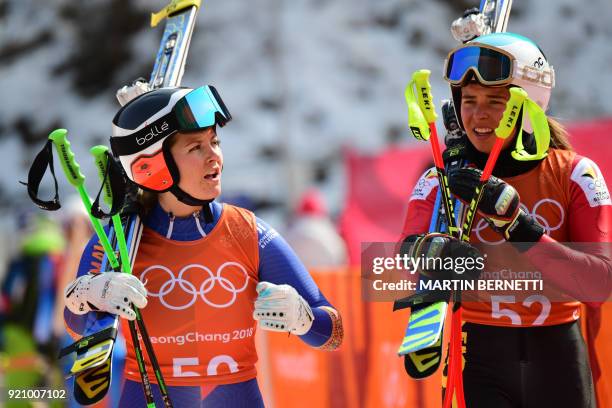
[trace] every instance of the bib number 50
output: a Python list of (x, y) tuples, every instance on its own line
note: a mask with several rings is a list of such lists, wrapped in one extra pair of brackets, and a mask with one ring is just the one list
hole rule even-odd
[(195, 357), (189, 358), (173, 358), (173, 377), (194, 377), (206, 375), (207, 376), (211, 376), (218, 375), (218, 367), (223, 364), (228, 366), (230, 373), (234, 373), (238, 371), (238, 365), (232, 357), (228, 355), (218, 355), (211, 359), (208, 365), (206, 374), (186, 370), (185, 368), (191, 366), (191, 367), (200, 365), (199, 358)]

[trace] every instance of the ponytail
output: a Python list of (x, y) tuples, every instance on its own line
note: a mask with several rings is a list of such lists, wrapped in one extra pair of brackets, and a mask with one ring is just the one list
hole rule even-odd
[(549, 126), (551, 139), (550, 143), (550, 147), (563, 150), (575, 151), (574, 150), (569, 141), (569, 135), (567, 131), (563, 125), (558, 121), (550, 117), (547, 117), (548, 125)]

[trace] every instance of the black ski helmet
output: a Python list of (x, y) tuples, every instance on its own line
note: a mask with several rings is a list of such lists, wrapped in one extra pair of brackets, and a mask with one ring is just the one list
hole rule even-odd
[(170, 136), (180, 131), (192, 131), (218, 125), (222, 127), (232, 119), (231, 115), (214, 87), (209, 85), (195, 89), (180, 87), (170, 87), (157, 89), (141, 95), (129, 102), (119, 110), (113, 119), (111, 145), (114, 155), (118, 158), (128, 178), (142, 189), (160, 193), (170, 191), (182, 202), (189, 205), (201, 205), (207, 208), (211, 200), (203, 200), (193, 197), (178, 187), (180, 174), (170, 151), (168, 141)]

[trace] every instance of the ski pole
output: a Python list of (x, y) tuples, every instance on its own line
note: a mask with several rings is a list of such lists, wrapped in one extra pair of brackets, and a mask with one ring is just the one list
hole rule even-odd
[[(506, 107), (498, 126), (495, 130), (496, 136), (496, 141), (489, 156), (477, 187), (471, 199), (461, 233), (461, 239), (467, 242), (469, 239), (475, 216), (480, 199), (494, 168), (505, 140), (512, 135), (522, 106), (528, 94), (521, 88), (510, 88), (510, 97), (506, 104)], [(454, 303), (451, 325), (450, 353), (448, 369), (448, 382), (443, 407), (447, 408), (451, 406), (454, 391), (457, 390), (457, 400), (460, 406), (465, 406), (462, 372), (462, 333), (461, 326), (462, 316), (460, 304), (460, 293)]]
[(496, 136), (496, 141), (488, 158), (479, 183), (470, 202), (462, 230), (462, 239), (468, 242), (477, 209), (483, 190), (491, 175), (496, 163), (504, 142), (513, 132), (522, 106), (528, 94), (521, 88), (515, 87), (510, 89), (510, 97), (506, 104), (506, 108), (498, 126), (495, 130)]
[[(91, 211), (92, 203), (84, 185), (85, 178), (80, 169), (80, 165), (76, 162), (74, 154), (71, 149), (71, 145), (67, 138), (67, 130), (63, 129), (58, 129), (49, 134), (49, 139), (52, 141), (60, 155), (60, 161), (69, 182), (76, 188), (79, 193), (88, 213), (91, 223), (105, 251), (108, 260), (113, 270), (119, 273), (120, 269), (120, 265), (109, 239), (105, 232), (99, 219), (92, 216)], [(137, 359), (139, 367), (144, 369), (144, 361), (138, 340), (134, 322), (130, 320), (129, 324), (131, 334), (134, 340)], [(141, 373), (143, 384), (149, 384), (149, 393), (145, 392), (147, 396), (147, 407), (154, 407), (153, 396), (146, 370)], [(120, 243), (120, 253), (128, 251), (122, 251)], [(124, 230), (120, 229), (122, 237)], [(134, 307), (136, 312), (138, 318), (138, 310)], [(149, 404), (149, 396), (152, 400)]]
[[(429, 80), (430, 70), (420, 70), (413, 73), (411, 81), (406, 88), (405, 95), (409, 111), (409, 124), (413, 134), (420, 140), (430, 140), (434, 162), (436, 169), (444, 210), (446, 214), (448, 230), (451, 236), (461, 239), (461, 231), (457, 228), (454, 217), (454, 210), (442, 155), (439, 144), (435, 122), (437, 116), (433, 102)], [(455, 359), (461, 358), (461, 352), (457, 357), (456, 347), (457, 327), (459, 327), (459, 336), (461, 336), (460, 327), (461, 321), (460, 294), (455, 291), (451, 329), (451, 338), (449, 344), (449, 362), (447, 368), (447, 384), (443, 407), (447, 408), (447, 401), (451, 400), (457, 386), (457, 402), (460, 408), (464, 408), (465, 404), (463, 396), (462, 373), (456, 371)], [(414, 96), (413, 86), (417, 87), (417, 97)]]
[(114, 270), (119, 270), (119, 264), (115, 254), (99, 220), (91, 215), (91, 200), (85, 189), (84, 184), (85, 177), (81, 172), (79, 164), (75, 160), (74, 154), (71, 149), (71, 145), (66, 136), (68, 131), (65, 129), (55, 129), (48, 137), (54, 144), (60, 156), (60, 161), (68, 182), (74, 186), (79, 194), (84, 204), (93, 227), (103, 247)]
[[(132, 320), (128, 322), (130, 333), (134, 346), (139, 373), (142, 381), (147, 407), (151, 408), (155, 407), (154, 398), (149, 378), (145, 368), (144, 355), (141, 348), (135, 324)], [(95, 146), (89, 150), (94, 157), (96, 166), (100, 176), (104, 193), (104, 200), (108, 205), (112, 205), (112, 192), (110, 188), (110, 183), (106, 183), (106, 177), (108, 161), (105, 155), (107, 149), (102, 146)], [(123, 272), (131, 274), (131, 266), (128, 255), (123, 228), (119, 214), (114, 214), (111, 218), (115, 234), (121, 260), (121, 268)], [(134, 310), (137, 315), (139, 321), (141, 317), (138, 309), (134, 307)]]
[(424, 69), (413, 72), (412, 81), (416, 85), (417, 91), (416, 95), (418, 106), (429, 127), (429, 134), (428, 138), (431, 145), (434, 162), (442, 196), (443, 203), (450, 235), (457, 237), (459, 233), (454, 217), (454, 210), (442, 155), (440, 148), (437, 131), (435, 123), (437, 116), (433, 102), (433, 98), (431, 92), (431, 86), (429, 82), (430, 71)]
[[(157, 380), (164, 403), (167, 408), (172, 406), (164, 379), (142, 316), (139, 309), (133, 308), (137, 316), (136, 321), (144, 344)], [(94, 158), (102, 184), (102, 188), (104, 193), (104, 199), (108, 205), (112, 205), (113, 196), (108, 176), (107, 168), (108, 164), (108, 147), (101, 145), (90, 148), (90, 152)], [(123, 272), (132, 274), (131, 264), (129, 258), (125, 237), (119, 214), (116, 214), (111, 217), (116, 234), (121, 256)], [(138, 343), (138, 337), (133, 338), (134, 344)], [(147, 386), (146, 385), (143, 377), (143, 387)], [(151, 393), (151, 403), (153, 403), (152, 391)], [(147, 390), (145, 390), (145, 394), (148, 400)], [(149, 392), (151, 391), (149, 386)]]
[[(76, 161), (66, 134), (69, 132), (65, 129), (56, 129), (49, 135), (49, 139), (52, 141), (60, 155), (61, 163), (69, 183), (77, 189), (89, 216), (89, 219), (100, 241), (113, 270), (118, 272), (120, 268), (119, 262), (115, 253), (101, 223), (98, 219), (91, 215), (91, 200), (85, 189), (85, 176), (81, 172), (81, 168)], [(134, 322), (130, 321), (130, 332), (132, 332), (132, 336), (136, 335), (136, 345), (138, 338), (135, 329)], [(136, 354), (141, 356), (140, 360), (144, 363), (141, 350), (137, 350)], [(155, 404), (151, 405), (147, 404), (148, 407), (154, 407)], [(148, 379), (143, 378), (143, 383), (145, 380), (148, 384)], [(141, 361), (138, 362), (140, 367)]]

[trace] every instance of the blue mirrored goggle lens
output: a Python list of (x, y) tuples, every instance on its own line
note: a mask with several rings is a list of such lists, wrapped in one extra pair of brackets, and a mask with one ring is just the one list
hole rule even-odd
[(491, 82), (495, 82), (507, 80), (511, 78), (512, 68), (512, 61), (507, 55), (491, 49), (474, 46), (459, 49), (450, 55), (447, 67), (446, 78), (452, 82), (459, 82), (463, 81), (466, 74), (470, 69), (476, 70), (484, 81)]
[(213, 126), (218, 121), (222, 127), (229, 119), (228, 115), (216, 100), (216, 96), (210, 92), (210, 87), (206, 86), (195, 89), (186, 95), (175, 105), (174, 110), (179, 126), (181, 130), (193, 130)]

